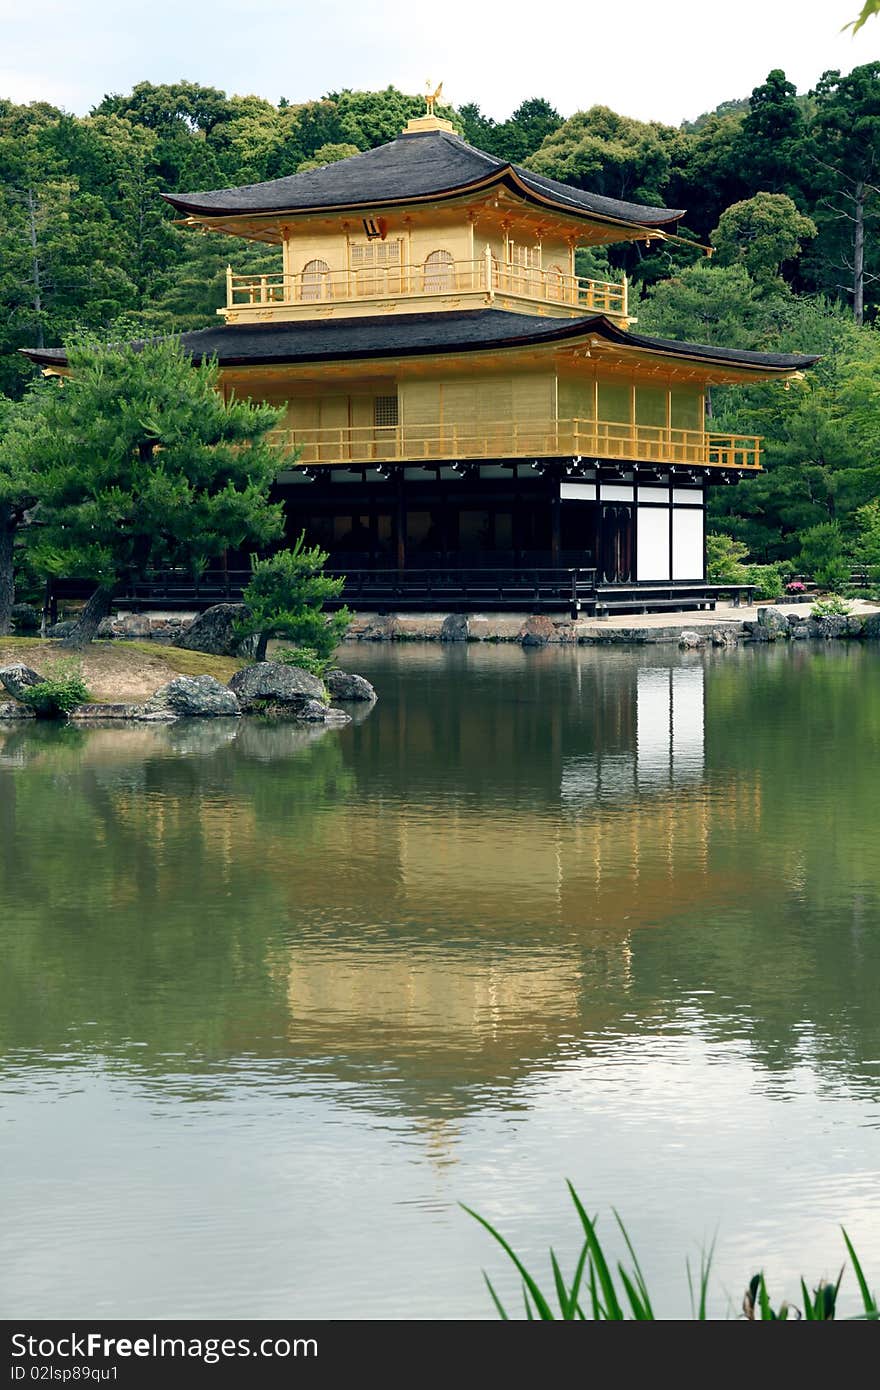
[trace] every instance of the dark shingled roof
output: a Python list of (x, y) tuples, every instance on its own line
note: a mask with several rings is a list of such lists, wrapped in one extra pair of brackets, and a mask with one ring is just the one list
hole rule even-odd
[[(572, 319), (548, 318), (489, 309), (467, 311), (415, 313), (392, 318), (377, 316), (255, 324), (226, 324), (183, 334), (181, 343), (197, 362), (216, 355), (221, 366), (323, 362), (473, 351), (492, 348), (507, 348), (565, 341), (591, 333), (618, 344), (679, 357), (690, 357), (718, 364), (790, 371), (810, 366), (819, 359), (815, 356), (754, 352), (650, 338), (626, 332), (604, 316), (594, 315)], [(57, 349), (21, 349), (34, 363), (47, 366), (66, 364), (65, 351)]]
[(640, 226), (659, 227), (671, 225), (683, 215), (683, 210), (644, 206), (589, 193), (535, 173), (478, 150), (454, 134), (442, 130), (402, 135), (389, 143), (341, 161), (272, 181), (197, 193), (163, 195), (179, 212), (209, 216), (363, 207), (372, 208), (433, 196), (452, 195), (488, 181), (506, 183), (543, 203), (549, 201), (577, 214), (590, 214)]

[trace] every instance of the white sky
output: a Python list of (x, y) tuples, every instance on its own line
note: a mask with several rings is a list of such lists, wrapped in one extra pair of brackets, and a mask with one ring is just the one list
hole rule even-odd
[(870, 20), (856, 38), (839, 30), (860, 11), (862, 0), (687, 0), (558, 0), (551, 6), (448, 0), (419, 4), (410, 0), (215, 0), (194, 4), (181, 0), (151, 0), (140, 6), (108, 0), (0, 0), (0, 95), (22, 102), (44, 99), (83, 114), (107, 92), (127, 92), (139, 79), (165, 83), (182, 77), (233, 92), (300, 101), (346, 86), (370, 90), (390, 85), (421, 93), (427, 78), (444, 81), (444, 94), (456, 105), (476, 100), (486, 113), (502, 119), (525, 97), (546, 96), (565, 116), (598, 102), (638, 118), (678, 123), (731, 98), (747, 96), (772, 67), (780, 67), (804, 91), (828, 68), (848, 69), (880, 57), (880, 18)]

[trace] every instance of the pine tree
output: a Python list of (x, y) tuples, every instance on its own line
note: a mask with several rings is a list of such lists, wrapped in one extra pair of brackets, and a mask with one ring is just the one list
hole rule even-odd
[(164, 567), (186, 567), (196, 574), (227, 549), (273, 541), (283, 530), (282, 508), (268, 499), (276, 473), (289, 462), (267, 437), (281, 415), (277, 409), (221, 396), (216, 361), (195, 366), (175, 339), (123, 346), (79, 342), (67, 348), (71, 376), (45, 393), (42, 409), (30, 435), (30, 455), (42, 475), (39, 522), (31, 548), (32, 562), (41, 574), (87, 578), (96, 588), (67, 644), (78, 647), (91, 640), (119, 588)]
[(40, 494), (40, 477), (27, 446), (30, 434), (29, 422), (37, 405), (38, 390), (17, 404), (0, 396), (0, 635), (9, 634), (12, 626), (12, 612), (15, 600), (15, 546), (29, 508), (33, 507)]

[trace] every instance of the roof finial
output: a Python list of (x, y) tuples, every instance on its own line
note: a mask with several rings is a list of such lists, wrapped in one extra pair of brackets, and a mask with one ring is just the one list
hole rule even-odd
[(435, 90), (431, 92), (432, 84), (432, 80), (427, 78), (426, 83), (427, 88), (426, 99), (426, 115), (433, 117), (435, 114), (435, 103), (439, 98), (442, 92), (443, 86), (442, 80)]
[(425, 114), (409, 119), (403, 131), (404, 135), (421, 134), (440, 131), (455, 134), (455, 128), (451, 121), (436, 114), (435, 105), (440, 98), (443, 90), (442, 81), (434, 88), (431, 79), (427, 79), (427, 88), (425, 97), (426, 109)]

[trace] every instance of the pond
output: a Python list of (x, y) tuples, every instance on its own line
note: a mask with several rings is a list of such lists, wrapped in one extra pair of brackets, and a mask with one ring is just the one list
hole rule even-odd
[(728, 651), (409, 645), (346, 648), (345, 663), (375, 681), (381, 702), (340, 731), (248, 721), (106, 728), (0, 727), (0, 1169), (0, 1303), (6, 1316), (493, 1317), (480, 1269), (511, 1293), (502, 1258), (459, 1202), (482, 1211), (542, 1270), (549, 1243), (572, 1263), (578, 1246), (563, 1181), (571, 1177), (613, 1244), (611, 1205), (626, 1219), (662, 1313), (687, 1313), (686, 1263), (716, 1238), (716, 1312), (737, 1306), (749, 1275), (764, 1266), (775, 1297), (797, 1294), (797, 1277), (837, 1274), (845, 1223), (875, 1284), (880, 1281), (877, 1153), (880, 1125), (880, 652), (836, 643)]

